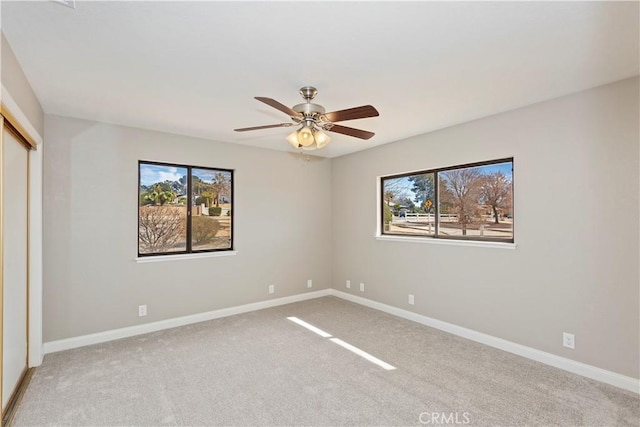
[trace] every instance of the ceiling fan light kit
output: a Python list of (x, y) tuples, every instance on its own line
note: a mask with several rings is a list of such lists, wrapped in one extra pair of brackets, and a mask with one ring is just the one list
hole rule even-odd
[(375, 135), (371, 132), (335, 124), (335, 122), (380, 116), (378, 112), (373, 106), (369, 105), (325, 113), (325, 108), (310, 101), (317, 95), (317, 89), (310, 86), (305, 86), (298, 91), (305, 101), (290, 108), (270, 98), (260, 97), (254, 98), (288, 115), (294, 123), (282, 123), (278, 124), (235, 129), (234, 130), (240, 132), (279, 127), (301, 126), (285, 138), (293, 147), (308, 150), (313, 150), (321, 148), (327, 145), (331, 139), (324, 131), (334, 132), (358, 138), (367, 140)]
[[(316, 136), (320, 137), (319, 133), (325, 136), (321, 131), (313, 129), (313, 128), (306, 125), (293, 132), (286, 138), (289, 143), (296, 148), (312, 149), (313, 148), (321, 148), (319, 141), (316, 140)], [(326, 142), (325, 142), (322, 146), (326, 145)], [(315, 147), (311, 147), (314, 145), (315, 143)]]

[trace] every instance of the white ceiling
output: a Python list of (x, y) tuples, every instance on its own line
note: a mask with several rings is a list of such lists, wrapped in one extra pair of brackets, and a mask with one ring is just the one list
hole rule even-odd
[(600, 85), (639, 74), (639, 2), (181, 2), (76, 2), (75, 10), (53, 2), (1, 2), (2, 28), (46, 112), (286, 151), (294, 150), (284, 139), (291, 129), (280, 128), (244, 133), (234, 133), (233, 128), (288, 122), (288, 116), (253, 99), (254, 95), (271, 97), (288, 106), (302, 102), (297, 89), (311, 84), (320, 90), (315, 101), (331, 111), (372, 103), (380, 112), (379, 117), (340, 123), (377, 133), (369, 142), (333, 133), (331, 144), (313, 154), (334, 157)]

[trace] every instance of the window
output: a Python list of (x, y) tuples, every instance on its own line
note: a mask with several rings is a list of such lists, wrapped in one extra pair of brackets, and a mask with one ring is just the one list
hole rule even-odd
[(233, 250), (233, 171), (230, 170), (139, 161), (138, 234), (138, 256), (177, 254), (226, 250)]
[(431, 238), (509, 242), (514, 242), (513, 193), (513, 158), (484, 162), (396, 175), (381, 178), (381, 229), (383, 235), (417, 236)]

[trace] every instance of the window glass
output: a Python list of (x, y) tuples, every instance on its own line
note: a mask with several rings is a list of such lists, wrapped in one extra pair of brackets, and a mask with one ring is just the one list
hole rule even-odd
[(232, 249), (233, 211), (232, 204), (233, 182), (233, 171), (229, 170), (157, 163), (140, 161), (139, 166), (138, 246), (138, 255), (156, 255)]
[(231, 172), (207, 169), (201, 169), (193, 168), (191, 177), (194, 204), (191, 217), (192, 222), (191, 233), (193, 250), (220, 249), (230, 248), (231, 244)]
[(381, 186), (382, 234), (422, 236), (429, 237), (514, 242), (513, 195), (513, 159), (499, 160), (392, 176), (382, 178)]
[(413, 175), (402, 176), (383, 180), (383, 215), (385, 232), (397, 234), (422, 235), (435, 235), (435, 173), (423, 173)]
[(186, 194), (187, 168), (150, 164), (140, 164), (139, 203), (139, 254), (182, 252), (187, 251), (187, 215)]

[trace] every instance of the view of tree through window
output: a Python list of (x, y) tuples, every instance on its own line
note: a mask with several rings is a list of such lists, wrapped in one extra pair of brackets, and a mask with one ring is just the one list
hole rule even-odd
[(392, 176), (381, 178), (382, 235), (403, 235), (476, 240), (514, 242), (513, 215), (513, 158)]
[(140, 161), (139, 166), (139, 192), (138, 251), (139, 255), (149, 255), (170, 254), (232, 249), (232, 171), (228, 170), (156, 163)]

